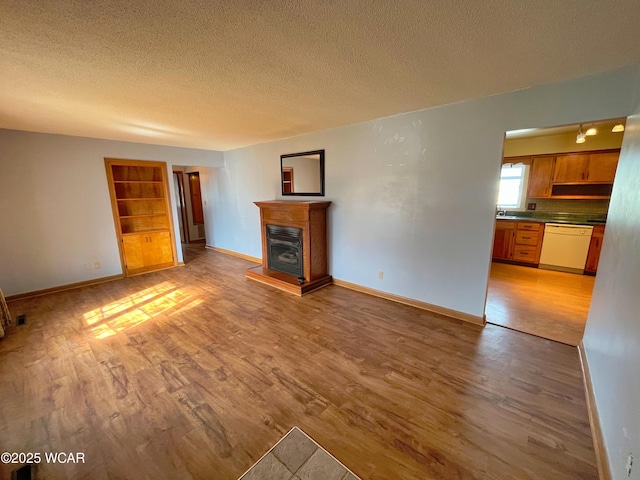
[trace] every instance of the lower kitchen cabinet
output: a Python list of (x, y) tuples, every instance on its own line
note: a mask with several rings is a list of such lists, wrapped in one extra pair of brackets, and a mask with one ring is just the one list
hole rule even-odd
[(499, 220), (496, 223), (492, 257), (495, 259), (510, 260), (513, 254), (513, 249), (516, 226), (516, 222), (512, 222)]
[(593, 229), (585, 267), (585, 273), (588, 274), (594, 275), (596, 274), (600, 256), (605, 227), (604, 225), (596, 225)]
[(537, 265), (539, 261), (544, 228), (544, 224), (539, 222), (517, 222), (497, 220), (494, 239), (493, 256), (493, 260), (503, 260), (521, 263)]

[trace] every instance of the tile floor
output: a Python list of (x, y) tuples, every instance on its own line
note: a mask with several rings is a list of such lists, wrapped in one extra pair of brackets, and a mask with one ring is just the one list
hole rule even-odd
[(297, 427), (293, 427), (273, 448), (242, 476), (240, 480), (360, 480), (356, 476)]

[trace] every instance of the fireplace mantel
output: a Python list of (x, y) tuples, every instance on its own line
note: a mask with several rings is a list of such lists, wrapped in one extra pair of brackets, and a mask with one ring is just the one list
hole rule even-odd
[[(248, 269), (246, 273), (247, 277), (273, 286), (300, 296), (331, 283), (332, 277), (328, 274), (326, 214), (330, 201), (298, 201), (275, 200), (269, 201), (254, 202), (260, 209), (262, 248), (262, 265)], [(290, 227), (301, 231), (300, 257), (297, 261), (302, 261), (301, 269), (303, 273), (300, 278), (294, 275), (270, 267), (269, 257), (270, 253), (270, 246), (267, 225), (281, 227)], [(298, 251), (292, 243), (292, 252)]]

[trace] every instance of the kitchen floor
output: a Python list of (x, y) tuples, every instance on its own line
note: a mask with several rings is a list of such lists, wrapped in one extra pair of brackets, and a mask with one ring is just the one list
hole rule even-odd
[(485, 311), (487, 322), (574, 346), (578, 345), (582, 339), (590, 304), (595, 277), (493, 262), (491, 269), (486, 307)]

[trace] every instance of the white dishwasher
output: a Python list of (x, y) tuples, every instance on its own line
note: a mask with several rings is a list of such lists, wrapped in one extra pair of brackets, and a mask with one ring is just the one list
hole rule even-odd
[(539, 268), (564, 271), (574, 273), (584, 273), (593, 227), (584, 225), (559, 224), (553, 223), (546, 223), (544, 233), (541, 253), (540, 257)]

